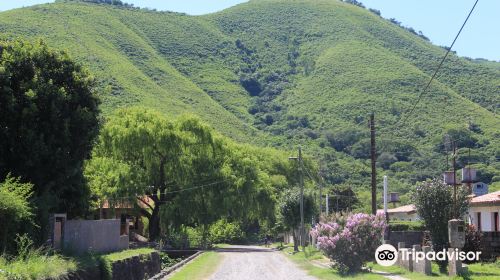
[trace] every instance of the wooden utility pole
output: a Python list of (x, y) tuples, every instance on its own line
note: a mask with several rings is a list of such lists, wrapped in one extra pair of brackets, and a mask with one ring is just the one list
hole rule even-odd
[(375, 125), (374, 114), (373, 112), (370, 116), (370, 124), (371, 146), (371, 150), (370, 148), (371, 154), (371, 183), (372, 203), (372, 214), (375, 215), (377, 210), (376, 199), (376, 151), (375, 130)]
[(304, 190), (303, 169), (303, 164), (301, 147), (299, 145), (298, 152), (298, 157), (289, 157), (289, 160), (294, 160), (298, 161), (298, 168), (300, 188), (300, 218), (299, 241), (302, 248), (304, 250), (305, 245), (304, 226), (304, 200), (303, 202)]
[(320, 173), (320, 177), (319, 192), (319, 210), (320, 216), (321, 218), (322, 210), (322, 195), (323, 181), (323, 177)]
[(457, 143), (453, 142), (453, 155), (452, 159), (453, 163), (453, 186), (454, 204), (454, 214), (453, 212), (454, 218), (458, 218), (457, 203), (457, 193), (456, 174), (456, 163), (457, 149), (456, 144)]
[(302, 153), (301, 148), (299, 145), (298, 153), (299, 169), (300, 189), (300, 217), (301, 221), (300, 228), (300, 241), (303, 251), (305, 246), (304, 229), (304, 187), (303, 174), (303, 170)]

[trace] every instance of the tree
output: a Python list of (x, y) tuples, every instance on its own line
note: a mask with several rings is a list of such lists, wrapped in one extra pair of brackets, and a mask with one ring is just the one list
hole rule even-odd
[[(292, 231), (294, 244), (294, 251), (298, 251), (298, 242), (295, 230), (300, 227), (301, 216), (300, 213), (300, 190), (296, 188), (285, 190), (282, 194), (279, 202), (277, 211), (278, 219), (285, 230)], [(305, 219), (307, 219), (315, 214), (315, 206), (313, 197), (308, 195), (304, 195), (304, 215)]]
[(70, 217), (85, 213), (89, 193), (82, 176), (82, 166), (85, 158), (89, 156), (93, 141), (98, 131), (98, 107), (99, 101), (93, 89), (93, 79), (86, 70), (72, 60), (66, 53), (52, 50), (42, 41), (33, 44), (21, 41), (0, 43), (0, 178), (4, 178), (9, 173), (25, 182), (33, 183), (34, 196), (42, 226), (49, 211), (67, 212)]
[[(467, 211), (468, 207), (467, 190), (461, 186), (457, 186), (457, 206), (455, 211), (454, 207), (453, 186), (447, 185), (441, 180), (433, 179), (435, 180), (428, 180), (417, 185), (412, 194), (412, 198), (417, 209), (418, 215), (422, 218), (427, 229), (430, 231), (433, 245), (435, 252), (448, 247), (448, 221), (456, 217), (463, 217)], [(440, 263), (441, 268), (445, 267), (446, 263)]]
[(112, 158), (102, 157), (95, 155), (92, 160), (86, 162), (85, 167), (84, 174), (90, 188), (92, 195), (91, 199), (94, 203), (93, 208), (100, 208), (100, 217), (102, 217), (102, 209), (105, 199), (111, 207), (112, 206), (119, 201), (122, 203), (125, 197), (127, 201), (135, 202), (135, 200), (128, 197), (131, 193), (134, 193), (136, 184), (140, 184), (139, 174), (127, 164), (118, 160)]
[[(93, 163), (89, 163), (89, 168), (96, 166), (108, 177), (106, 181), (112, 180), (113, 173), (106, 172), (108, 163), (122, 166), (123, 170), (134, 170), (135, 176), (141, 180), (127, 178), (136, 184), (119, 184), (120, 192), (129, 194), (131, 196), (137, 195), (137, 199), (141, 200), (142, 195), (148, 196), (154, 203), (149, 203), (142, 201), (148, 208), (141, 211), (149, 221), (149, 239), (155, 239), (159, 237), (160, 229), (160, 207), (168, 203), (174, 198), (175, 194), (169, 195), (166, 191), (174, 191), (185, 185), (194, 172), (190, 167), (192, 163), (216, 148), (217, 143), (212, 136), (210, 129), (196, 118), (192, 117), (185, 117), (176, 122), (171, 121), (155, 111), (142, 108), (130, 108), (117, 111), (102, 128), (100, 137), (92, 159)], [(108, 158), (104, 162), (101, 158)], [(89, 174), (94, 173), (90, 169)]]
[(317, 240), (317, 247), (332, 260), (332, 267), (337, 269), (343, 275), (359, 272), (368, 261), (373, 259), (374, 254), (382, 239), (386, 226), (385, 218), (383, 212), (379, 212), (376, 216), (362, 213), (352, 214), (344, 213), (340, 215), (333, 216), (331, 220), (319, 223), (311, 230), (310, 235)]
[(228, 222), (237, 221), (244, 227), (256, 221), (260, 222), (273, 220), (275, 200), (273, 190), (283, 183), (282, 177), (287, 176), (288, 169), (286, 157), (272, 150), (255, 148), (248, 145), (237, 144), (226, 138), (219, 135), (194, 116), (186, 116), (171, 120), (152, 110), (141, 108), (129, 108), (116, 111), (102, 128), (98, 143), (94, 150), (92, 159), (86, 163), (85, 174), (95, 197), (99, 200), (127, 197), (141, 200), (141, 196), (147, 196), (155, 203), (149, 204), (142, 200), (147, 209), (142, 209), (143, 215), (149, 219), (149, 239), (159, 238), (161, 228), (166, 233), (180, 229), (184, 226), (202, 227), (203, 240), (207, 242), (210, 224), (225, 218)]
[[(260, 229), (260, 225), (274, 223), (275, 192), (286, 180), (283, 175), (286, 169), (283, 165), (287, 162), (287, 158), (273, 150), (257, 148), (247, 145), (235, 143), (224, 137), (215, 136), (221, 143), (213, 153), (203, 156), (194, 156), (189, 167), (190, 171), (189, 181), (185, 186), (181, 187), (169, 205), (165, 205), (162, 209), (162, 229), (167, 233), (171, 233), (181, 230), (183, 226), (201, 227), (202, 241), (208, 241), (208, 229), (221, 218), (230, 222), (237, 222), (245, 232), (253, 232)], [(183, 211), (183, 209), (190, 209), (190, 211)]]
[(19, 178), (13, 178), (9, 173), (5, 180), (0, 183), (0, 221), (2, 221), (2, 225), (0, 228), (0, 253), (12, 252), (15, 248), (13, 247), (16, 234), (19, 233), (23, 225), (24, 224), (33, 222), (33, 216), (32, 209), (29, 203), (29, 199), (32, 194), (32, 189), (33, 185), (29, 183), (21, 183)]

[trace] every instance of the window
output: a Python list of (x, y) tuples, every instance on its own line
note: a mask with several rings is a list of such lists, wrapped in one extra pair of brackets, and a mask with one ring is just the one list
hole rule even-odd
[(493, 219), (494, 231), (497, 232), (499, 231), (499, 214), (498, 212), (494, 212), (493, 215)]
[(478, 212), (477, 215), (477, 229), (480, 231), (482, 231), (481, 222), (481, 212)]

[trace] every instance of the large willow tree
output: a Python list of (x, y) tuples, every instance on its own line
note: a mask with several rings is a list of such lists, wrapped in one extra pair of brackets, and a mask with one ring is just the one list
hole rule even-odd
[[(157, 112), (142, 108), (131, 108), (119, 110), (107, 121), (103, 127), (91, 161), (87, 163), (86, 174), (94, 194), (103, 199), (112, 199), (118, 197), (126, 197), (141, 200), (146, 209), (142, 208), (143, 215), (149, 219), (149, 237), (154, 240), (159, 236), (160, 222), (159, 210), (161, 206), (166, 204), (175, 197), (175, 193), (168, 193), (179, 189), (186, 184), (186, 180), (193, 174), (192, 163), (198, 157), (206, 156), (217, 149), (218, 143), (213, 137), (210, 129), (194, 117), (185, 117), (173, 122)], [(150, 201), (141, 199), (145, 196), (149, 197)]]
[[(101, 202), (105, 199), (111, 201), (126, 197), (141, 201), (143, 215), (149, 219), (149, 237), (154, 240), (160, 236), (160, 209), (162, 209), (162, 227), (165, 231), (178, 229), (185, 225), (202, 227), (207, 234), (209, 225), (220, 219), (224, 219), (246, 225), (274, 222), (276, 198), (279, 192), (294, 184), (296, 179), (295, 168), (288, 160), (286, 155), (275, 150), (258, 148), (248, 145), (238, 144), (218, 134), (194, 116), (185, 116), (172, 120), (155, 111), (142, 108), (119, 109), (103, 126), (91, 160), (87, 162), (85, 173), (94, 196)], [(144, 195), (148, 197), (153, 203), (143, 200)]]

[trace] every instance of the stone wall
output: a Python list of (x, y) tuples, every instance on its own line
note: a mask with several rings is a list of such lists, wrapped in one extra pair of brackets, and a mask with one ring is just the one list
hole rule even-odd
[[(158, 252), (154, 252), (133, 257), (111, 263), (111, 271), (112, 275), (111, 280), (140, 280), (152, 278), (161, 271), (161, 264), (160, 257)], [(97, 265), (93, 267), (88, 267), (83, 270), (69, 273), (56, 278), (49, 278), (45, 280), (59, 280), (63, 279), (68, 280), (105, 280), (109, 279), (109, 272), (102, 265)]]
[(69, 220), (65, 222), (63, 242), (66, 249), (78, 254), (90, 251), (99, 253), (103, 253), (123, 250), (128, 248), (128, 235), (120, 236), (120, 225), (121, 223), (119, 219), (112, 219), (108, 220)]
[(139, 280), (148, 279), (152, 277), (161, 271), (160, 257), (158, 252), (152, 252), (154, 253), (143, 255), (137, 256), (112, 263), (112, 280), (120, 280), (124, 279), (131, 280)]
[(482, 236), (481, 243), (482, 253), (481, 257), (484, 258), (489, 258), (496, 257), (500, 256), (500, 232), (482, 232)]

